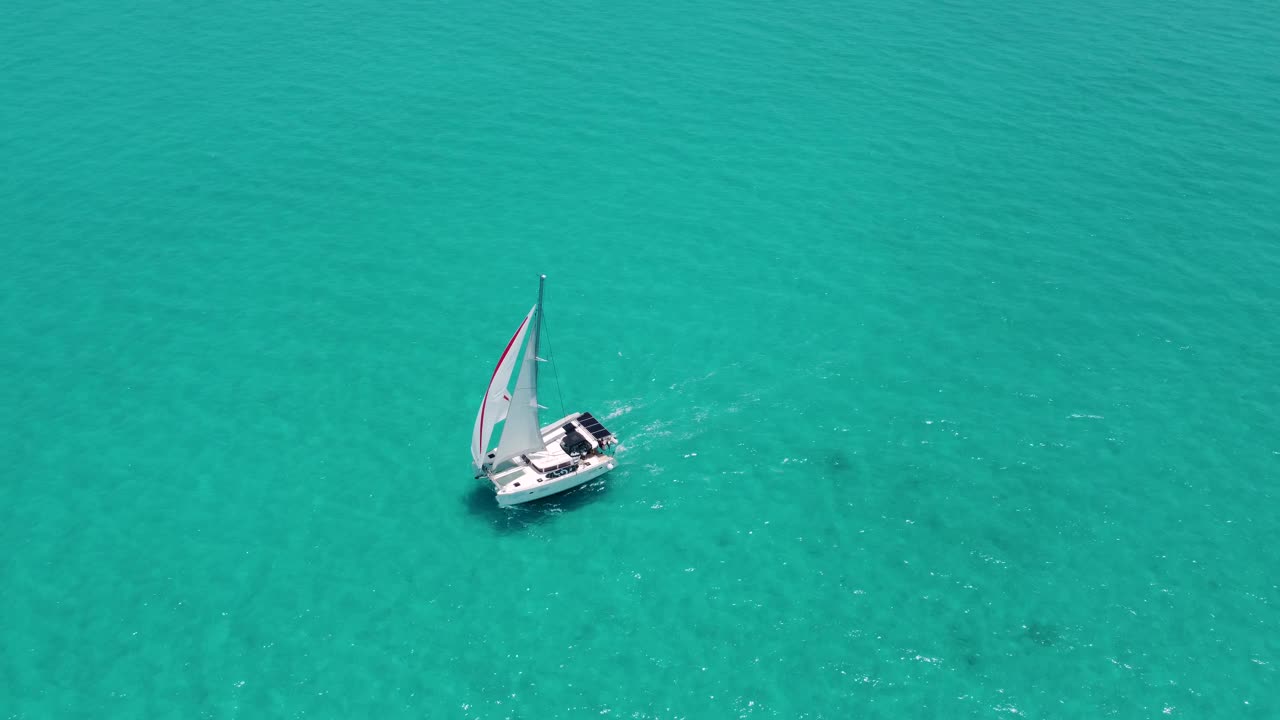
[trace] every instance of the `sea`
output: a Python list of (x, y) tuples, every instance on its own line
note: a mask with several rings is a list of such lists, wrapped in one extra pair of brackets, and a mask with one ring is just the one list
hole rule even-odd
[[(1280, 12), (1267, 2), (926, 0), (648, 1), (295, 0), (203, 2), (10, 0), (0, 10), (0, 712), (3, 720), (332, 718), (553, 719), (1278, 718), (1280, 708)], [(483, 389), (506, 342), (535, 300), (539, 274), (547, 274), (543, 419), (589, 410), (620, 438), (617, 470), (565, 496), (505, 510), (473, 475), (468, 445)]]

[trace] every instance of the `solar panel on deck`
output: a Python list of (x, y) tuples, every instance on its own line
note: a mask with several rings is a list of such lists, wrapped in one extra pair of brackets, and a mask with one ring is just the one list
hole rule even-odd
[(594, 436), (598, 440), (611, 436), (611, 434), (591, 413), (587, 412), (582, 414), (577, 418), (580, 425)]

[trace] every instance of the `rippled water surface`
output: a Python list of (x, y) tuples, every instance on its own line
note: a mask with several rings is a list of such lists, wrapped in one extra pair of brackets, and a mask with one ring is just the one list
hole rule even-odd
[[(1280, 15), (1264, 3), (751, 2), (651, 3), (34, 3), (0, 9), (0, 582), (0, 718), (633, 718), (1276, 717), (1280, 712), (1280, 590), (1277, 585), (1280, 365)], [(548, 273), (548, 329), (566, 404), (595, 412), (625, 441), (618, 471), (555, 502), (503, 512), (470, 474), (467, 445), (477, 404), (500, 347), (533, 300), (538, 272)]]

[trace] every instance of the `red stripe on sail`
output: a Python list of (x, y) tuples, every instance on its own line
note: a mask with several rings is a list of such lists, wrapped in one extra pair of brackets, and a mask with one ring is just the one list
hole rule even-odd
[(479, 451), (482, 456), (485, 448), (484, 427), (484, 416), (487, 405), (487, 399), (497, 372), (508, 354), (514, 342), (527, 323), (528, 317), (526, 317), (508, 343), (497, 364), (491, 376), (491, 379), (482, 402), (480, 418), (480, 428), (481, 434)]

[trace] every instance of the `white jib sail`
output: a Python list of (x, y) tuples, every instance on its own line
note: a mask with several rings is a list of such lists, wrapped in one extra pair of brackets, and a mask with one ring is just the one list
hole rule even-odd
[(508, 386), (519, 356), (521, 347), (528, 333), (536, 312), (536, 306), (526, 317), (508, 343), (495, 368), (478, 412), (473, 433), (472, 450), (474, 465), (478, 471), (484, 462), (486, 453), (493, 439), (494, 426), (509, 416), (509, 407), (511, 399), (507, 391)]
[(540, 322), (541, 296), (538, 304), (530, 314), (529, 324), (533, 326), (528, 331), (529, 338), (525, 350), (515, 388), (511, 396), (505, 422), (493, 462), (494, 466), (512, 458), (531, 451), (545, 450), (540, 428), (537, 399), (538, 369), (537, 371)]

